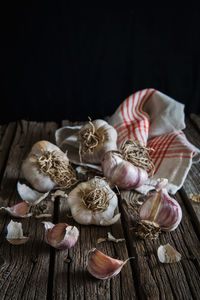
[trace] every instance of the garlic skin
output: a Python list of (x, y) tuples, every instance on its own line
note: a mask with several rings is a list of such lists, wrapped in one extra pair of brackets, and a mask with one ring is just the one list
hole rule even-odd
[(6, 238), (8, 242), (14, 245), (18, 245), (26, 243), (28, 241), (29, 237), (24, 237), (23, 235), (22, 224), (19, 222), (14, 222), (11, 220), (7, 227), (7, 234)]
[(142, 185), (147, 181), (148, 177), (148, 176), (147, 172), (143, 169), (137, 167), (122, 158), (118, 152), (114, 151), (110, 151), (105, 154), (101, 164), (102, 166), (102, 170), (105, 177), (108, 178), (113, 185), (117, 185), (119, 188), (126, 189), (133, 189), (138, 187)]
[(25, 179), (31, 184), (33, 188), (41, 192), (47, 192), (53, 189), (57, 184), (51, 179), (49, 175), (46, 175), (40, 172), (39, 171), (36, 164), (37, 160), (36, 158), (42, 156), (45, 150), (46, 151), (51, 152), (56, 151), (62, 158), (64, 162), (65, 160), (68, 164), (70, 162), (69, 161), (65, 153), (60, 150), (57, 146), (47, 141), (43, 140), (34, 144), (29, 154), (22, 164), (22, 172)]
[(158, 258), (161, 263), (172, 263), (179, 262), (181, 259), (181, 254), (176, 250), (168, 243), (169, 244), (164, 245), (160, 245), (158, 249), (157, 250), (157, 254)]
[[(72, 216), (76, 222), (80, 224), (87, 225), (92, 224), (97, 225), (108, 226), (118, 221), (120, 217), (120, 214), (116, 214), (114, 217), (114, 212), (116, 208), (118, 203), (118, 199), (116, 194), (112, 191), (107, 182), (101, 178), (93, 178), (86, 182), (81, 183), (69, 193), (68, 198), (68, 204), (71, 211)], [(90, 189), (92, 190), (91, 186), (96, 186), (101, 189), (104, 190), (109, 200), (108, 206), (105, 211), (101, 212), (94, 211), (88, 208), (84, 205), (82, 197), (80, 192)]]
[(115, 276), (120, 272), (122, 268), (127, 262), (130, 258), (125, 261), (123, 261), (111, 258), (95, 248), (92, 248), (88, 253), (88, 259), (87, 268), (90, 274), (96, 278), (99, 279), (107, 279), (111, 278)]
[(172, 231), (176, 229), (180, 223), (182, 218), (182, 210), (180, 206), (176, 200), (170, 197), (166, 189), (167, 181), (165, 181), (165, 188), (163, 183), (162, 183), (160, 191), (158, 185), (157, 187), (157, 191), (153, 192), (149, 195), (141, 206), (139, 211), (140, 219), (143, 220), (149, 220), (149, 221), (157, 223), (163, 231)]
[(45, 193), (41, 193), (37, 191), (32, 189), (25, 184), (21, 184), (19, 181), (17, 184), (17, 190), (19, 194), (22, 199), (23, 200), (30, 205), (36, 205), (38, 204), (49, 195), (49, 192)]
[(12, 216), (18, 218), (24, 218), (32, 216), (32, 213), (28, 213), (30, 208), (30, 205), (24, 201), (21, 202), (16, 204), (10, 207), (1, 207), (0, 210), (3, 210), (7, 212)]
[[(95, 132), (99, 138), (98, 143), (98, 145), (85, 153), (81, 155), (84, 163), (85, 162), (86, 162), (94, 164), (100, 164), (103, 157), (106, 152), (112, 150), (117, 150), (117, 132), (113, 126), (109, 125), (106, 121), (99, 119), (93, 121), (88, 123), (81, 128), (79, 132), (79, 141), (81, 144), (81, 139), (80, 137), (82, 133), (86, 130), (90, 130), (94, 127)], [(92, 123), (93, 125), (90, 124)]]
[(45, 240), (48, 244), (57, 249), (63, 250), (72, 248), (76, 243), (78, 239), (79, 235), (79, 231), (78, 231), (77, 227), (68, 225), (69, 224), (63, 223), (54, 224), (50, 222), (41, 222), (44, 224), (45, 228)]

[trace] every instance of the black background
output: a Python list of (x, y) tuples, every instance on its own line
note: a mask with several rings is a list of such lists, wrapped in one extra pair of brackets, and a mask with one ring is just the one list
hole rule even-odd
[(100, 118), (113, 113), (121, 102), (132, 93), (144, 88), (155, 88), (186, 105), (185, 112), (200, 113), (200, 51), (199, 47), (200, 29), (200, 11), (196, 9), (188, 9), (183, 10), (171, 8), (157, 8), (145, 9), (141, 8), (129, 9), (70, 9), (65, 5), (65, 1), (59, 1), (59, 5), (55, 4), (40, 5), (16, 3), (1, 9), (1, 50), (0, 57), (1, 65), (0, 96), (1, 102), (0, 119), (1, 123), (22, 119), (41, 121), (59, 121), (63, 119), (74, 121), (86, 120), (89, 115), (92, 119)]

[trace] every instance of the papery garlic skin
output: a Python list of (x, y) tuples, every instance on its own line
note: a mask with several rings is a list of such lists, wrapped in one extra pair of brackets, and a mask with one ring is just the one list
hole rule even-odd
[(7, 234), (6, 238), (8, 242), (14, 245), (18, 245), (26, 243), (28, 241), (29, 237), (24, 237), (23, 235), (22, 224), (19, 222), (14, 222), (11, 220), (7, 227)]
[(7, 212), (12, 216), (18, 218), (24, 218), (32, 216), (32, 213), (28, 213), (30, 208), (30, 205), (24, 201), (20, 202), (10, 207), (1, 207), (0, 210), (3, 210)]
[(170, 197), (168, 193), (166, 188), (162, 188), (161, 190), (153, 192), (149, 195), (141, 206), (139, 211), (140, 219), (143, 220), (148, 220), (157, 223), (163, 231), (172, 231), (176, 229), (180, 223), (182, 218), (182, 210), (178, 202), (174, 199)]
[(117, 185), (119, 188), (126, 189), (133, 189), (138, 187), (142, 185), (147, 181), (148, 177), (148, 176), (147, 172), (143, 169), (139, 168), (135, 166), (129, 162), (124, 160), (117, 152), (113, 151), (110, 151), (105, 154), (101, 164), (102, 166), (102, 170), (105, 177), (108, 178), (113, 185)]
[(129, 259), (125, 261), (123, 261), (111, 258), (95, 248), (94, 248), (89, 251), (88, 256), (88, 261), (87, 268), (90, 274), (96, 278), (99, 279), (108, 279), (115, 276), (120, 272), (122, 268), (126, 263)]
[[(83, 155), (82, 154), (82, 159), (84, 162), (88, 162), (94, 164), (100, 164), (103, 157), (105, 153), (111, 150), (117, 150), (117, 132), (113, 126), (109, 125), (106, 121), (99, 119), (92, 121), (93, 127), (94, 125), (95, 130), (99, 135), (101, 138), (97, 146)], [(80, 135), (84, 130), (88, 129), (91, 129), (91, 125), (92, 124), (88, 123), (82, 127), (79, 133)]]
[(52, 152), (54, 151), (58, 152), (61, 157), (62, 155), (62, 159), (66, 161), (66, 162), (70, 162), (69, 161), (65, 153), (60, 150), (57, 146), (47, 141), (43, 140), (34, 144), (29, 154), (22, 164), (22, 172), (25, 179), (31, 184), (33, 188), (41, 192), (47, 192), (53, 189), (57, 184), (51, 179), (49, 175), (46, 175), (40, 172), (39, 171), (36, 164), (37, 161), (36, 158), (42, 156), (43, 152), (46, 151)]
[(168, 243), (169, 244), (164, 245), (160, 245), (158, 249), (157, 250), (157, 254), (158, 258), (161, 263), (172, 263), (179, 262), (181, 259), (181, 254)]
[[(118, 214), (114, 216), (114, 212), (116, 208), (118, 203), (118, 199), (116, 194), (112, 191), (108, 184), (105, 180), (98, 178), (94, 178), (90, 180), (89, 181), (80, 183), (80, 184), (69, 193), (68, 198), (68, 204), (71, 211), (71, 213), (75, 221), (76, 221), (80, 224), (88, 225), (90, 224), (99, 225), (103, 225), (105, 226), (113, 224), (119, 220), (120, 216), (120, 214)], [(86, 207), (83, 202), (80, 193), (83, 190), (85, 190), (92, 185), (96, 183), (97, 180), (99, 187), (100, 185), (102, 189), (106, 189), (107, 196), (109, 197), (109, 204), (106, 210), (102, 212), (94, 212)]]
[(79, 235), (79, 231), (78, 231), (77, 227), (68, 225), (69, 224), (63, 223), (54, 224), (50, 222), (41, 222), (44, 224), (45, 228), (45, 239), (48, 244), (57, 249), (63, 250), (72, 248), (76, 243), (78, 239)]

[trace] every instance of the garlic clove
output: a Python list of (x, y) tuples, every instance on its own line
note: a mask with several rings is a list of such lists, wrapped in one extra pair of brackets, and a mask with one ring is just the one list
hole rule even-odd
[(49, 192), (45, 193), (41, 193), (37, 191), (32, 189), (25, 184), (21, 184), (19, 181), (17, 184), (17, 190), (21, 198), (26, 202), (31, 205), (36, 205), (38, 204), (49, 195)]
[(182, 218), (182, 210), (178, 202), (174, 199), (170, 197), (166, 189), (164, 188), (158, 191), (153, 192), (149, 195), (141, 206), (139, 211), (140, 219), (143, 220), (149, 220), (149, 221), (157, 223), (163, 231), (172, 231), (176, 229), (180, 223)]
[(28, 241), (29, 237), (24, 237), (23, 235), (22, 224), (19, 222), (14, 222), (11, 220), (7, 227), (7, 234), (6, 238), (8, 242), (14, 245), (18, 245), (26, 243)]
[(30, 208), (30, 205), (24, 201), (22, 202), (21, 202), (17, 204), (10, 207), (1, 207), (0, 210), (3, 210), (9, 213), (11, 216), (19, 218), (24, 218), (32, 216), (32, 213), (28, 213)]
[(77, 227), (68, 225), (69, 224), (63, 223), (54, 224), (50, 222), (41, 222), (44, 224), (45, 228), (45, 241), (50, 245), (55, 248), (62, 250), (68, 249), (73, 247), (76, 243), (78, 239), (79, 235), (79, 231), (78, 231)]
[(102, 168), (104, 176), (109, 179), (112, 184), (116, 185), (120, 188), (125, 189), (133, 189), (138, 187), (142, 185), (147, 181), (148, 177), (148, 175), (146, 171), (133, 165), (133, 164), (129, 162), (124, 160), (121, 156), (121, 154), (116, 151), (110, 151), (105, 154), (103, 159), (102, 162)]
[(115, 276), (120, 272), (122, 268), (127, 262), (130, 258), (124, 261), (119, 260), (111, 258), (95, 248), (92, 248), (88, 253), (88, 259), (87, 268), (90, 274), (96, 278), (99, 279), (107, 279), (111, 278)]
[(159, 246), (158, 251), (157, 249), (157, 254), (160, 262), (163, 263), (172, 263), (179, 262), (181, 259), (181, 254), (176, 250), (168, 243), (169, 244)]

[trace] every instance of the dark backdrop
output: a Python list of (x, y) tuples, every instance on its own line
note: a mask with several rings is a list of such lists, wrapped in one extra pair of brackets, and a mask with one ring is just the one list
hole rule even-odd
[(2, 124), (14, 120), (23, 119), (40, 121), (69, 119), (73, 121), (84, 120), (89, 116), (93, 119), (102, 117), (113, 113), (120, 103), (133, 92), (148, 87), (157, 89), (163, 92), (186, 105), (186, 111), (200, 113), (200, 53), (199, 48), (200, 26), (199, 9), (188, 9), (182, 10), (154, 8), (145, 10), (139, 8), (123, 10), (99, 9), (70, 9), (65, 6), (64, 1), (60, 1), (58, 6), (48, 4), (41, 6), (15, 4), (14, 6), (1, 9), (1, 53), (0, 57), (1, 65), (0, 97), (1, 101), (0, 120)]

